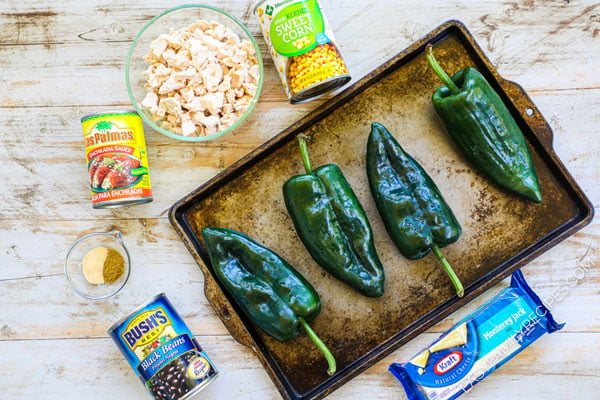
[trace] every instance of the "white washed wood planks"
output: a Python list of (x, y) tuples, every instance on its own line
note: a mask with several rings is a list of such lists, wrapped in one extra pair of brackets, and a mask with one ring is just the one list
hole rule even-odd
[[(123, 231), (125, 243), (132, 256), (132, 273), (130, 281), (121, 294), (107, 301), (91, 302), (81, 298), (71, 291), (62, 273), (62, 268), (67, 246), (74, 241), (79, 233), (89, 231), (93, 221), (70, 222), (54, 232), (47, 232), (54, 222), (40, 223), (35, 227), (28, 223), (20, 230), (11, 230), (9, 235), (1, 238), (9, 244), (9, 251), (5, 258), (13, 275), (1, 277), (0, 291), (5, 297), (2, 303), (5, 307), (0, 318), (0, 326), (7, 326), (0, 334), (1, 339), (70, 338), (105, 337), (107, 328), (149, 298), (164, 288), (190, 326), (207, 335), (227, 334), (203, 293), (203, 275), (165, 220), (158, 221), (133, 219), (109, 221), (95, 225), (95, 229), (107, 230), (117, 226)], [(525, 267), (525, 272), (530, 283), (544, 300), (550, 301), (558, 319), (568, 321), (565, 332), (597, 332), (600, 328), (600, 314), (594, 301), (600, 281), (600, 269), (592, 267), (600, 262), (600, 249), (593, 248), (600, 240), (600, 225), (594, 224), (538, 258)], [(433, 328), (432, 332), (442, 332), (463, 317), (461, 312)], [(39, 318), (40, 303), (36, 293), (45, 293), (44, 304), (51, 313), (47, 318)], [(469, 305), (472, 309), (500, 289), (493, 289)], [(23, 237), (31, 231), (35, 239), (28, 243)], [(40, 249), (65, 249), (51, 253)]]
[(168, 208), (177, 200), (270, 138), (307, 112), (306, 106), (286, 111), (282, 103), (262, 103), (255, 108), (256, 112), (243, 126), (240, 131), (206, 144), (194, 145), (168, 138), (150, 129), (146, 129), (146, 139), (155, 201), (146, 205), (113, 210), (92, 210), (86, 169), (80, 118), (87, 113), (110, 110), (116, 107), (54, 107), (37, 109), (23, 108), (6, 109), (0, 116), (0, 126), (3, 132), (16, 132), (0, 139), (0, 161), (12, 164), (11, 173), (4, 175), (2, 193), (12, 194), (0, 206), (0, 219), (30, 218), (32, 213), (37, 217), (47, 219), (87, 219), (100, 216), (123, 217), (152, 217), (165, 216)]
[[(222, 377), (202, 394), (205, 399), (276, 399), (281, 398), (251, 351), (232, 340), (203, 295), (203, 275), (165, 218), (171, 204), (323, 102), (319, 101), (290, 107), (269, 58), (265, 52), (266, 83), (257, 109), (240, 131), (208, 144), (191, 145), (170, 139), (146, 129), (155, 199), (154, 203), (120, 210), (93, 210), (89, 199), (79, 119), (87, 113), (130, 107), (124, 84), (124, 60), (131, 40), (144, 23), (171, 4), (155, 0), (137, 4), (121, 1), (55, 1), (50, 3), (8, 0), (0, 3), (0, 157), (0, 345), (0, 397), (11, 399), (81, 399), (146, 398), (139, 382), (105, 334), (108, 326), (159, 291), (165, 290), (223, 372)], [(448, 18), (463, 20), (503, 76), (525, 87), (555, 131), (555, 150), (595, 204), (600, 204), (600, 149), (598, 138), (600, 91), (600, 3), (593, 1), (394, 1), (343, 2), (322, 0), (355, 81)], [(543, 299), (551, 301), (558, 320), (568, 322), (563, 332), (547, 336), (474, 388), (471, 398), (503, 399), (508, 396), (530, 399), (586, 398), (597, 390), (600, 366), (600, 311), (597, 307), (599, 276), (600, 224), (596, 218), (592, 225), (528, 264), (524, 270), (529, 281)], [(120, 295), (106, 302), (90, 303), (70, 292), (61, 270), (68, 247), (82, 233), (113, 228), (122, 230), (133, 261), (132, 279)], [(403, 361), (508, 284), (506, 280), (331, 395), (330, 399), (404, 399), (402, 388), (386, 370), (391, 361)], [(207, 3), (225, 8), (246, 22), (265, 47), (251, 14), (252, 2), (211, 0)], [(582, 279), (572, 280), (577, 267), (592, 260)]]
[[(84, 397), (89, 400), (126, 399), (146, 399), (143, 388), (120, 353), (109, 339), (21, 341), (0, 342), (0, 353), (5, 354), (18, 354), (21, 358), (35, 361), (15, 363), (5, 357), (0, 358), (0, 378), (8, 373), (13, 379), (3, 381), (3, 395), (11, 399), (80, 399)], [(469, 398), (486, 399), (502, 399), (511, 398), (556, 400), (576, 397), (597, 390), (597, 372), (586, 356), (580, 352), (583, 347), (593, 354), (600, 352), (600, 345), (595, 336), (585, 333), (557, 334), (544, 337), (474, 388)], [(221, 376), (202, 393), (201, 399), (257, 399), (264, 400), (281, 398), (259, 363), (250, 351), (227, 337), (202, 336), (198, 339), (221, 370)], [(420, 336), (328, 397), (332, 400), (353, 399), (388, 400), (405, 398), (400, 385), (386, 369), (390, 363), (409, 358), (436, 338), (437, 334), (426, 333)], [(558, 351), (547, 351), (553, 348)]]
[[(85, 113), (114, 109), (114, 107), (52, 107), (40, 109), (11, 108), (0, 114), (0, 130), (11, 135), (0, 135), (0, 162), (11, 164), (10, 174), (4, 174), (0, 193), (7, 193), (0, 205), (0, 220), (28, 219), (32, 217), (44, 219), (147, 218), (166, 217), (167, 210), (173, 203), (276, 134), (308, 111), (308, 106), (299, 108), (277, 103), (260, 103), (241, 131), (205, 144), (192, 145), (168, 138), (150, 129), (145, 130), (155, 201), (149, 204), (128, 208), (109, 210), (92, 210), (89, 195), (87, 174), (79, 120)], [(552, 92), (543, 91), (529, 93), (554, 130), (554, 147), (566, 166), (596, 204), (600, 203), (600, 170), (589, 166), (600, 157), (600, 146), (588, 146), (598, 139), (598, 114), (581, 111), (600, 108), (600, 89), (586, 90), (571, 90)], [(309, 103), (312, 108), (319, 103)]]
[[(342, 6), (332, 1), (323, 2), (344, 56), (356, 80), (447, 19), (458, 19), (464, 21), (502, 74), (522, 82), (527, 89), (597, 88), (600, 84), (600, 76), (589, 72), (600, 60), (600, 45), (597, 37), (600, 30), (600, 9), (597, 2), (584, 1), (571, 4), (560, 2), (524, 5), (512, 2), (478, 2), (476, 8), (470, 0), (436, 3), (423, 14), (424, 3), (420, 1), (386, 3), (382, 0), (365, 4), (346, 3)], [(0, 35), (0, 52), (6, 77), (0, 84), (3, 93), (1, 103), (4, 107), (127, 104), (128, 100), (124, 85), (124, 64), (130, 42), (140, 28), (165, 6), (161, 2), (145, 3), (140, 8), (116, 7), (95, 7), (93, 2), (73, 2), (69, 7), (59, 3), (45, 7), (28, 8), (24, 5), (8, 7), (0, 14), (0, 22), (6, 27)], [(265, 91), (263, 101), (285, 101), (285, 95), (281, 89), (267, 52), (263, 51), (267, 68)], [(249, 18), (248, 2), (230, 2), (222, 6), (248, 22), (252, 32), (261, 37), (253, 18)], [(378, 43), (375, 49), (366, 43)]]

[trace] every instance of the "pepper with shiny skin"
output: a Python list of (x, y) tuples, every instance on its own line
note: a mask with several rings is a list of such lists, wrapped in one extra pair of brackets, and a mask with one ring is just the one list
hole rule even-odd
[(298, 136), (299, 143), (306, 174), (298, 175), (291, 178), (284, 184), (283, 189), (285, 203), (300, 238), (315, 261), (336, 278), (368, 297), (381, 297), (384, 292), (384, 270), (375, 250), (372, 230), (365, 213), (354, 192), (338, 166), (334, 164), (327, 164), (312, 170), (304, 136)]
[(408, 259), (420, 259), (432, 251), (440, 261), (455, 287), (458, 296), (462, 297), (464, 293), (462, 284), (439, 249), (458, 240), (462, 232), (461, 227), (452, 211), (443, 198), (437, 187), (423, 168), (410, 155), (406, 153), (395, 139), (382, 124), (372, 123), (367, 145), (367, 172), (370, 188), (386, 229), (399, 251)]
[(459, 71), (450, 78), (437, 62), (429, 45), (427, 49), (427, 60), (434, 71), (446, 85), (436, 89), (432, 97), (433, 106), (451, 138), (466, 158), (481, 172), (500, 186), (528, 198), (538, 203), (543, 200), (536, 172), (523, 134), (504, 103), (480, 72), (470, 67)]
[(297, 271), (276, 253), (262, 246), (240, 232), (223, 228), (205, 227), (201, 233), (215, 274), (238, 305), (250, 318), (253, 322), (270, 335), (281, 341), (287, 341), (296, 338), (301, 326), (326, 358), (329, 366), (328, 373), (332, 376), (336, 370), (336, 363), (333, 355), (308, 324), (317, 317), (321, 309), (320, 297), (311, 284)]

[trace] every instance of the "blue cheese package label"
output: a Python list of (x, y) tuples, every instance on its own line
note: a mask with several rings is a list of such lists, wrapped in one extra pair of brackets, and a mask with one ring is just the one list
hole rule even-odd
[(458, 397), (536, 340), (545, 333), (551, 333), (562, 328), (565, 324), (557, 324), (548, 310), (526, 282), (520, 270), (512, 274), (510, 287), (506, 289), (454, 326), (428, 347), (416, 355), (406, 364), (392, 364), (389, 369), (401, 381), (409, 400), (452, 400)]

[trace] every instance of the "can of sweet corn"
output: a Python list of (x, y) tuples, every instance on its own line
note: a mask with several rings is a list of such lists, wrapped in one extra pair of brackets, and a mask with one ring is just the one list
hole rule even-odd
[(346, 65), (339, 50), (331, 27), (325, 16), (323, 10), (316, 0), (261, 0), (255, 5), (254, 12), (259, 20), (259, 24), (286, 92), (292, 104), (301, 103), (315, 99), (346, 84), (351, 78)]

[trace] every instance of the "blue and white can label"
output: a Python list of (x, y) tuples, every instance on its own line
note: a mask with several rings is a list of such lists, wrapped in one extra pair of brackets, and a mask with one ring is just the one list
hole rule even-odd
[(201, 389), (218, 376), (218, 371), (208, 356), (203, 350), (163, 292), (110, 328), (108, 333), (150, 393), (158, 400), (189, 400)]

